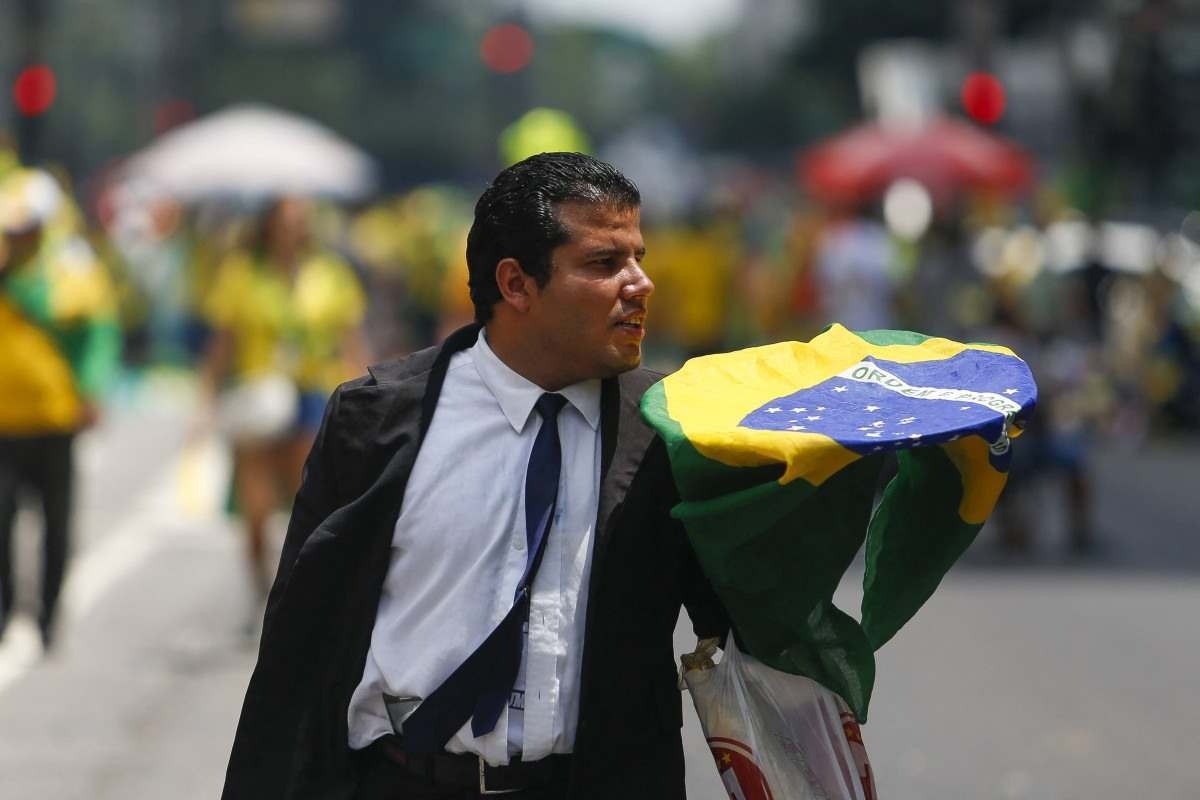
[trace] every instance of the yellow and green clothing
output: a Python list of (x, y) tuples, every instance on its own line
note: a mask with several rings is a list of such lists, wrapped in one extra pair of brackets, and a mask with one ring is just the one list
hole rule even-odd
[(104, 269), (85, 242), (77, 238), (53, 239), (47, 237), (34, 255), (21, 263), (10, 263), (0, 270), (0, 436), (21, 436), (71, 432), (81, 424), (84, 403), (97, 400), (117, 372), (121, 343), (112, 286)]
[(205, 304), (205, 317), (214, 328), (231, 333), (234, 340), (233, 371), (235, 379), (246, 379), (281, 373), (290, 376), (302, 393), (330, 394), (340, 383), (354, 376), (342, 353), (343, 339), (363, 322), (366, 303), (364, 292), (352, 268), (343, 260), (327, 251), (316, 251), (302, 259), (291, 275), (246, 251), (233, 254), (219, 265)]
[(666, 333), (672, 343), (690, 352), (709, 351), (725, 338), (731, 283), (739, 254), (735, 231), (728, 225), (715, 224), (702, 228), (667, 228), (647, 233), (648, 270), (657, 287), (654, 308), (653, 327)]

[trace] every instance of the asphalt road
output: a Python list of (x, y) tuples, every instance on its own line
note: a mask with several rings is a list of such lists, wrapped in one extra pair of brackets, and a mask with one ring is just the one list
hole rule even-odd
[[(1124, 452), (1108, 449), (1097, 458), (1097, 553), (1081, 560), (1064, 555), (1058, 502), (1050, 491), (1041, 498), (1044, 530), (1034, 554), (1016, 559), (997, 553), (988, 530), (914, 621), (878, 654), (878, 681), (864, 734), (882, 797), (891, 800), (1120, 800), (1141, 796), (1164, 800), (1200, 798), (1200, 684), (1195, 677), (1200, 660), (1200, 537), (1195, 536), (1200, 498), (1194, 487), (1200, 441)], [(219, 456), (181, 458), (186, 405), (183, 391), (170, 385), (131, 399), (84, 443), (77, 551), (68, 585), (61, 645), (49, 658), (40, 656), (31, 624), (19, 618), (0, 647), (0, 799), (145, 800), (216, 798), (253, 654), (254, 641), (243, 629), (249, 611), (235, 533), (218, 512), (219, 494), (198, 476), (221, 471)], [(719, 800), (725, 795), (685, 694), (689, 798)], [(31, 573), (34, 548), (28, 519), (20, 533), (22, 574)], [(844, 609), (857, 607), (856, 575), (850, 575), (837, 599)], [(679, 652), (691, 649), (684, 619), (676, 636)]]

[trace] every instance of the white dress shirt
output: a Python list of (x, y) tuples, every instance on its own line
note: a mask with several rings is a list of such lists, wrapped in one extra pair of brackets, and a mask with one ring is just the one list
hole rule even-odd
[[(390, 558), (362, 678), (352, 697), (348, 712), (350, 748), (360, 749), (393, 730), (382, 695), (427, 698), (482, 642), (512, 608), (515, 589), (527, 563), (524, 486), (527, 462), (542, 421), (533, 406), (543, 390), (509, 368), (494, 354), (482, 333), (474, 346), (452, 356), (432, 422), (414, 464), (393, 535)], [(568, 401), (558, 416), (562, 461), (555, 516), (533, 584), (529, 625), (516, 691), (491, 734), (473, 737), (469, 720), (447, 743), (447, 751), (481, 754), (492, 765), (506, 764), (518, 752), (526, 761), (572, 751), (577, 722), (579, 683), (600, 469), (600, 382), (592, 379), (559, 390)]]

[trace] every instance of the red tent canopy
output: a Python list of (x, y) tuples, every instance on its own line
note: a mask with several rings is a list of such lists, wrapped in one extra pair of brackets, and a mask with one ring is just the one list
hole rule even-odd
[(936, 200), (944, 200), (962, 190), (979, 190), (1013, 195), (1029, 185), (1033, 172), (1033, 159), (1015, 143), (962, 121), (940, 116), (919, 127), (898, 127), (872, 123), (857, 126), (817, 144), (800, 155), (798, 166), (799, 177), (809, 191), (820, 200), (836, 203), (859, 202), (876, 198), (896, 179), (912, 178), (926, 186)]

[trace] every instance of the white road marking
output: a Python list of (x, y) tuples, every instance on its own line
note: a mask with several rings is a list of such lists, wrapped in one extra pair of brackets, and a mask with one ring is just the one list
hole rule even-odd
[(15, 615), (8, 624), (2, 646), (0, 646), (0, 692), (36, 664), (41, 654), (41, 644), (36, 624), (25, 615)]
[[(113, 531), (83, 551), (69, 564), (60, 602), (60, 626), (65, 631), (76, 621), (83, 618), (107, 592), (181, 532), (180, 521), (200, 519), (220, 513), (221, 490), (227, 483), (229, 462), (218, 442), (208, 441), (180, 453), (146, 491), (138, 495), (130, 513), (118, 523)], [(18, 612), (11, 620), (0, 648), (0, 694), (38, 663), (41, 653), (40, 637), (33, 621)]]

